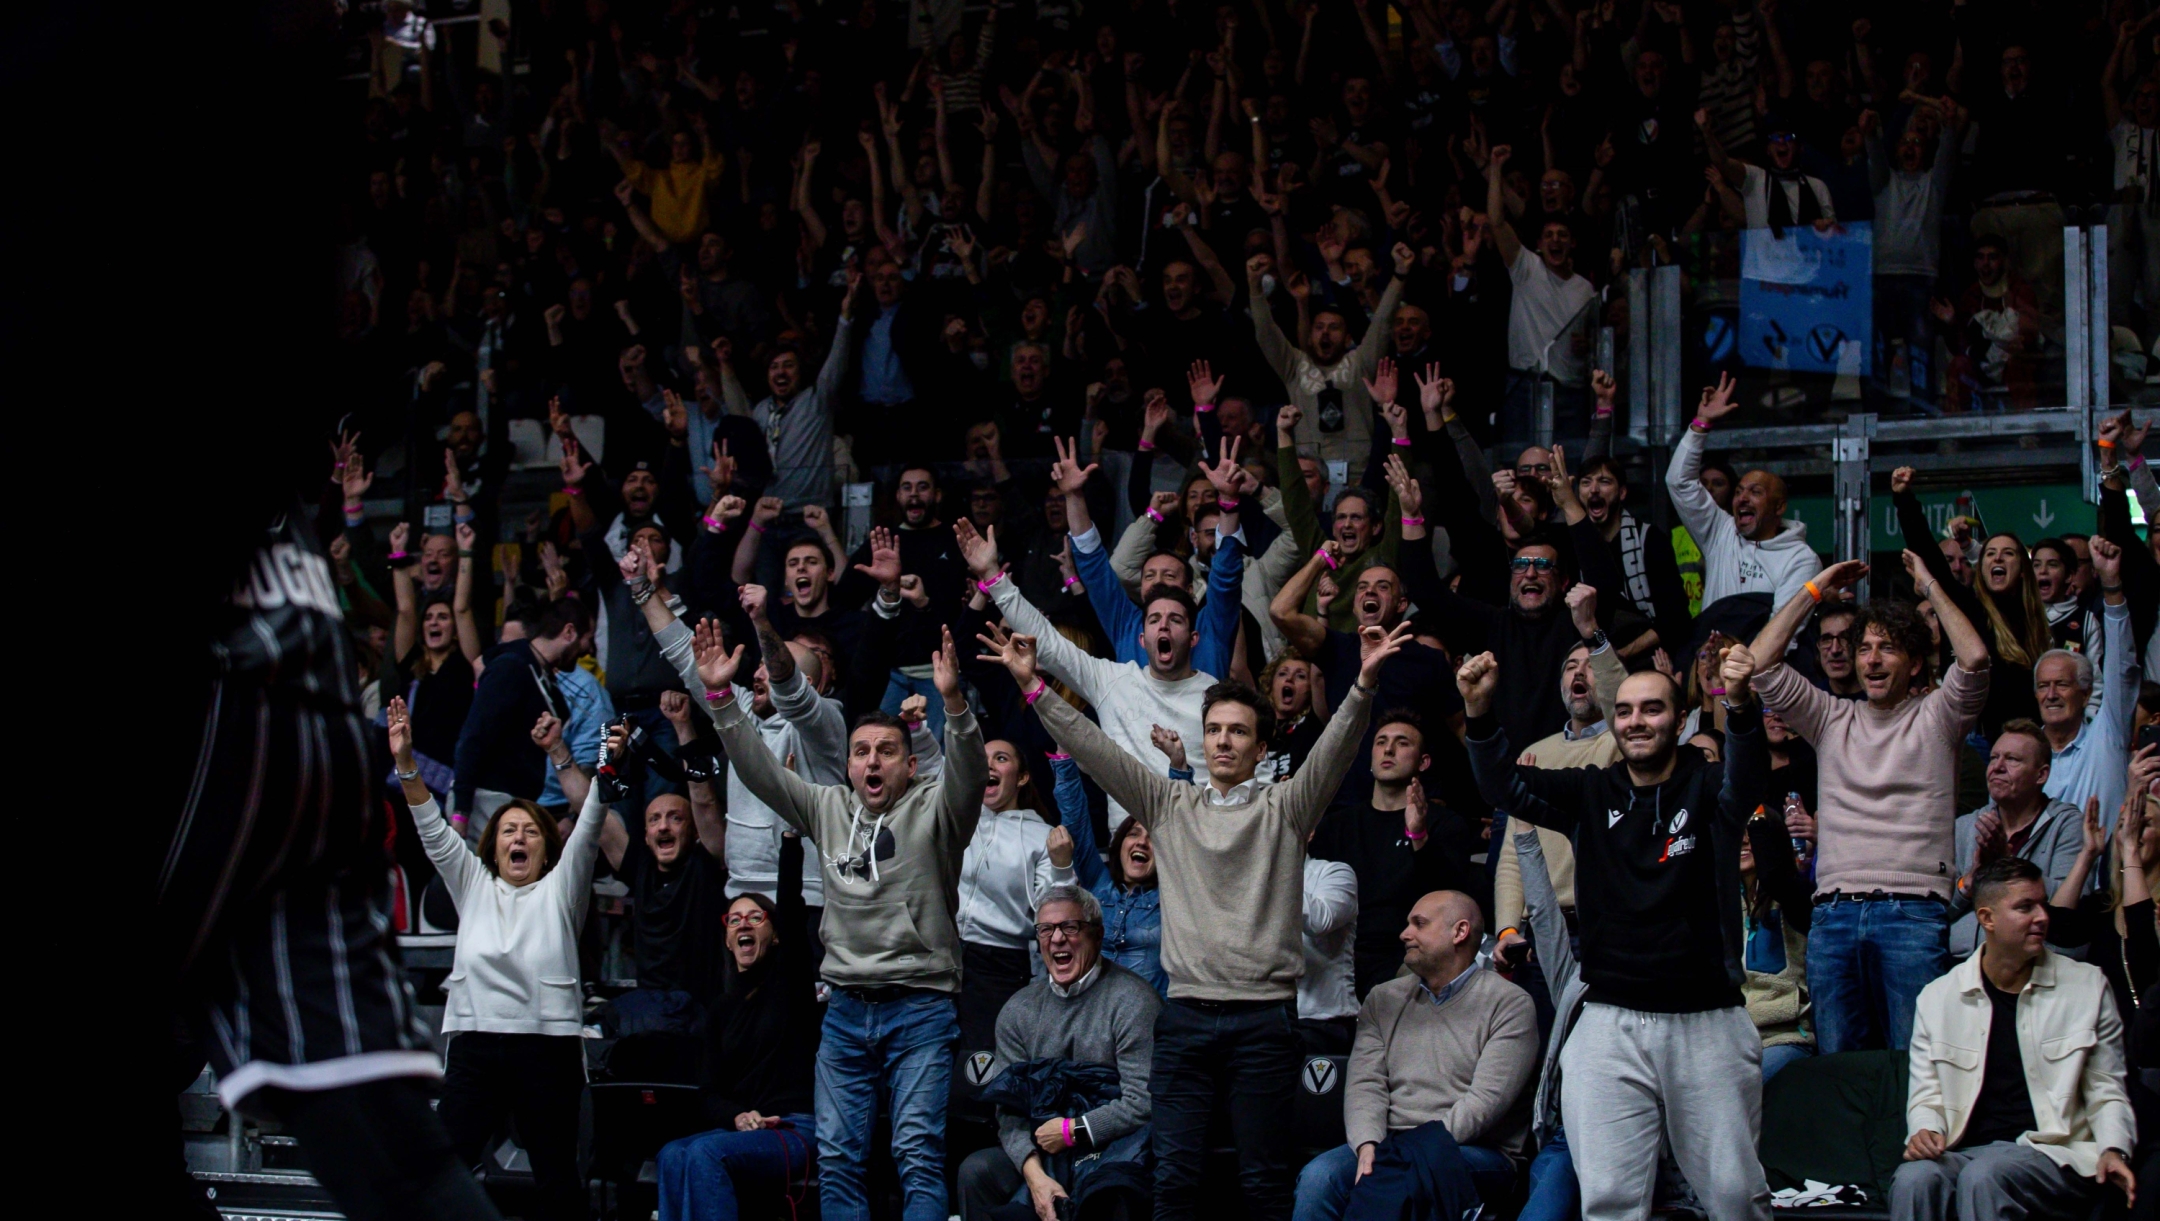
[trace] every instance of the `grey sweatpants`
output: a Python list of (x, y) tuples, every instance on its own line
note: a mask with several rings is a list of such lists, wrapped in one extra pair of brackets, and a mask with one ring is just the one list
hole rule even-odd
[(1582, 1221), (1642, 1221), (1652, 1204), (1661, 1136), (1669, 1145), (1681, 1171), (1713, 1221), (1762, 1221), (1769, 1216), (1769, 1191), (1757, 1152), (1761, 1113), (1761, 1039), (1743, 1008), (1681, 1014), (1655, 1013), (1587, 1003), (1561, 1052), (1561, 1110), (1580, 1191)]
[(2091, 1209), (2096, 1185), (2032, 1148), (2012, 1142), (1995, 1142), (1967, 1150), (1947, 1152), (1938, 1159), (1902, 1163), (1893, 1180), (1890, 1209), (1893, 1221), (2022, 1221), (2028, 1218), (2071, 1218), (2083, 1216)]

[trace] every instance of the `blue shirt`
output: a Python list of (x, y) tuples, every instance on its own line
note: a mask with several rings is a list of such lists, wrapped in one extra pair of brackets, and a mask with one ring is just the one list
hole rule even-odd
[[(556, 685), (570, 711), (561, 736), (575, 761), (589, 772), (594, 770), (607, 723), (616, 718), (612, 700), (595, 676), (582, 666), (573, 666), (567, 671), (557, 672)], [(551, 762), (539, 802), (544, 805), (564, 804), (567, 800)]]
[(914, 399), (914, 389), (904, 370), (893, 339), (893, 330), (898, 306), (882, 310), (870, 327), (864, 341), (862, 357), (861, 396), (866, 403), (898, 404)]
[(2042, 789), (2047, 796), (2083, 810), (2088, 797), (2098, 796), (2100, 819), (2110, 836), (2125, 795), (2131, 731), (2140, 679), (2138, 662), (2131, 639), (2131, 618), (2127, 601), (2120, 605), (2102, 605), (2103, 645), (2100, 667), (2100, 713), (2085, 723), (2069, 745), (2053, 753), (2049, 777)]
[[(1240, 617), (1243, 558), (1242, 530), (1237, 534), (1219, 537), (1209, 566), (1207, 600), (1200, 608), (1189, 662), (1195, 671), (1220, 677), (1228, 674)], [(1138, 640), (1145, 615), (1115, 574), (1098, 528), (1071, 537), (1074, 562), (1092, 608), (1114, 645), (1117, 660), (1147, 667), (1151, 661)]]

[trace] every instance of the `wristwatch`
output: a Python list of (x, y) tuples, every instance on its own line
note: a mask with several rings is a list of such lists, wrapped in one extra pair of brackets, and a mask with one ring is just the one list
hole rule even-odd
[(1609, 647), (1609, 641), (1605, 632), (1600, 627), (1582, 638), (1582, 643), (1594, 654), (1603, 651)]

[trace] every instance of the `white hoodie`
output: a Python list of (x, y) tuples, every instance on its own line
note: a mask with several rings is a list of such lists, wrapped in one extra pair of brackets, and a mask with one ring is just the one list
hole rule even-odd
[(1818, 558), (1806, 540), (1806, 526), (1799, 522), (1787, 522), (1782, 532), (1762, 543), (1741, 536), (1730, 513), (1719, 508), (1700, 480), (1705, 445), (1704, 434), (1689, 427), (1676, 447), (1665, 479), (1675, 507), (1703, 555), (1704, 584), (1701, 604), (1706, 607), (1732, 594), (1771, 593), (1773, 612), (1802, 591), (1802, 587), (1818, 570)]

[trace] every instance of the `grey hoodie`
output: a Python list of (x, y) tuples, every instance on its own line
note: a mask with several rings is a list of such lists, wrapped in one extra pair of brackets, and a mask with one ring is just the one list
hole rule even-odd
[(1700, 479), (1705, 447), (1705, 435), (1689, 427), (1675, 447), (1666, 479), (1674, 507), (1703, 554), (1703, 589), (1701, 602), (1704, 607), (1737, 593), (1771, 593), (1773, 613), (1792, 599), (1818, 570), (1818, 558), (1807, 540), (1805, 524), (1789, 520), (1778, 534), (1762, 542), (1740, 536), (1731, 513), (1719, 508)]
[[(946, 716), (944, 761), (935, 780), (912, 782), (884, 815), (869, 813), (848, 784), (816, 785), (788, 770), (766, 746), (755, 718), (737, 697), (712, 705), (693, 665), (683, 677), (692, 694), (706, 705), (721, 736), (734, 778), (820, 851), (825, 904), (820, 934), (826, 949), (820, 976), (836, 987), (860, 988), (899, 985), (957, 994), (960, 986), (959, 936), (954, 918), (962, 859), (980, 816), (988, 769), (981, 733), (971, 710)], [(677, 622), (663, 634), (668, 644), (688, 629)]]
[[(2083, 847), (2083, 813), (2076, 807), (2063, 801), (2050, 799), (2036, 818), (2029, 835), (2016, 855), (2032, 862), (2042, 872), (2049, 895), (2063, 881)], [(1968, 890), (1962, 885), (1953, 887), (1951, 899), (1954, 918), (1949, 934), (1949, 950), (1953, 958), (1961, 959), (1977, 948), (1979, 937)], [(1957, 818), (1954, 825), (1954, 862), (1960, 878), (1970, 873), (1975, 859), (1977, 817), (1995, 805), (1991, 803)]]

